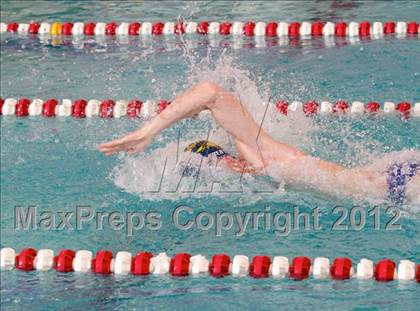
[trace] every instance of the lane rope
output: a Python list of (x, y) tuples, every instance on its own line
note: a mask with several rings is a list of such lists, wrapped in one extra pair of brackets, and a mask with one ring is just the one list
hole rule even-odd
[(354, 267), (352, 259), (345, 257), (336, 258), (331, 262), (327, 257), (318, 257), (313, 260), (305, 256), (300, 256), (290, 259), (283, 256), (275, 256), (257, 255), (250, 260), (246, 255), (236, 255), (232, 258), (226, 254), (214, 254), (210, 260), (201, 255), (193, 255), (186, 253), (177, 253), (171, 258), (165, 253), (153, 254), (149, 252), (139, 252), (134, 256), (128, 251), (118, 251), (114, 257), (113, 251), (105, 250), (97, 251), (95, 255), (89, 250), (80, 250), (76, 251), (69, 249), (60, 250), (56, 256), (51, 248), (38, 250), (31, 248), (24, 248), (17, 254), (13, 248), (1, 248), (1, 270), (8, 270), (15, 269), (27, 271), (45, 271), (53, 269), (59, 272), (92, 272), (100, 274), (109, 274), (158, 275), (169, 274), (175, 277), (194, 275), (207, 275), (218, 277), (232, 276), (236, 277), (249, 276), (255, 278), (288, 278), (298, 280), (303, 280), (309, 278), (343, 280), (354, 278), (365, 280), (372, 279), (379, 281), (391, 281), (395, 280), (420, 282), (420, 265), (410, 260), (400, 260), (398, 265), (389, 258), (379, 260), (375, 265), (370, 259), (362, 258)]
[(196, 22), (192, 21), (164, 22), (159, 21), (154, 23), (146, 22), (123, 22), (119, 23), (113, 22), (106, 23), (100, 22), (62, 22), (40, 22), (32, 21), (28, 23), (21, 23), (13, 22), (8, 24), (0, 22), (0, 33), (6, 32), (24, 34), (61, 36), (147, 36), (195, 34), (204, 35), (218, 35), (225, 36), (230, 35), (252, 37), (282, 37), (286, 36), (295, 38), (316, 36), (355, 37), (381, 36), (393, 34), (402, 35), (415, 35), (420, 34), (419, 22), (414, 21), (387, 21), (383, 23), (378, 21), (346, 22), (342, 21), (338, 23), (317, 21), (313, 22), (256, 22), (252, 21), (242, 22), (238, 21), (232, 22), (210, 22), (206, 21)]
[[(5, 116), (27, 117), (28, 116), (63, 117), (86, 118), (94, 117), (107, 118), (118, 118), (122, 117), (135, 118), (143, 117), (148, 118), (160, 113), (171, 104), (166, 100), (160, 100), (156, 101), (150, 100), (143, 101), (139, 99), (127, 100), (117, 100), (107, 99), (103, 100), (91, 99), (45, 99), (7, 98), (5, 99), (0, 99), (0, 115)], [(351, 103), (341, 100), (334, 103), (324, 101), (318, 102), (311, 100), (306, 102), (294, 101), (290, 103), (281, 99), (274, 106), (278, 113), (286, 116), (295, 113), (303, 113), (308, 116), (321, 115), (336, 115), (338, 116), (346, 114), (355, 115), (398, 115), (405, 118), (412, 117), (420, 117), (420, 103), (398, 102), (400, 103), (387, 102), (381, 103), (373, 101), (366, 103), (355, 101)]]

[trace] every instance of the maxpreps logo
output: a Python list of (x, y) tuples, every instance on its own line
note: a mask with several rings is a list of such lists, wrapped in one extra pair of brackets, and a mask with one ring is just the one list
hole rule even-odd
[(95, 211), (95, 209), (89, 206), (76, 206), (75, 210), (71, 211), (45, 211), (47, 210), (38, 211), (37, 206), (31, 206), (24, 208), (17, 205), (14, 210), (14, 230), (82, 230), (84, 226), (93, 226), (97, 230), (102, 230), (106, 227), (118, 231), (125, 230), (127, 236), (132, 236), (134, 231), (140, 230), (144, 228), (151, 230), (159, 230), (162, 226), (162, 218), (161, 214), (153, 211), (146, 212), (130, 211), (123, 213), (119, 211)]

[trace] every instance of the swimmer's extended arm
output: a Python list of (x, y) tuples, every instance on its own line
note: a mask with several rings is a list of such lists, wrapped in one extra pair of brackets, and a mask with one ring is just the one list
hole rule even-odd
[[(231, 162), (227, 161), (227, 166), (236, 171), (254, 173), (254, 172), (263, 173), (264, 168), (273, 164), (270, 175), (277, 171), (282, 179), (291, 184), (302, 185), (328, 193), (334, 188), (338, 188), (345, 193), (362, 193), (366, 186), (365, 180), (369, 180), (369, 185), (378, 184), (370, 174), (362, 170), (347, 169), (337, 164), (308, 156), (298, 149), (275, 140), (264, 131), (253, 119), (247, 110), (231, 93), (224, 91), (214, 84), (209, 82), (204, 82), (193, 87), (175, 99), (170, 106), (152, 120), (139, 129), (119, 139), (99, 145), (99, 149), (108, 156), (120, 152), (127, 152), (131, 154), (144, 150), (156, 135), (179, 120), (193, 116), (204, 110), (210, 110), (216, 122), (234, 137), (239, 151), (243, 158), (239, 160), (232, 158)], [(381, 184), (379, 188), (385, 188)]]
[(99, 145), (99, 149), (107, 155), (111, 155), (120, 152), (127, 152), (131, 154), (144, 150), (154, 137), (159, 134), (162, 130), (182, 119), (194, 116), (201, 111), (207, 109), (208, 104), (215, 100), (217, 94), (204, 84), (200, 84), (191, 88), (181, 95), (176, 98), (166, 109), (152, 120), (139, 129), (119, 139)]
[(170, 106), (152, 120), (144, 125), (141, 129), (133, 132), (122, 138), (106, 143), (100, 145), (99, 149), (107, 155), (111, 155), (124, 150), (130, 154), (144, 150), (151, 140), (163, 130), (178, 121), (185, 118), (191, 117), (204, 110), (210, 110), (217, 123), (233, 136), (238, 143), (238, 147), (244, 152), (244, 156), (246, 160), (256, 167), (264, 167), (266, 162), (271, 159), (263, 159), (262, 155), (269, 155), (272, 148), (273, 144), (281, 145), (286, 158), (289, 153), (292, 157), (304, 155), (293, 147), (281, 144), (272, 139), (253, 119), (249, 113), (231, 93), (224, 91), (214, 84), (209, 82), (204, 82), (193, 87), (175, 99)]
[[(267, 134), (254, 120), (246, 108), (242, 106), (239, 100), (230, 93), (223, 90), (215, 84), (210, 82), (203, 82), (191, 88), (177, 98), (161, 113), (152, 120), (139, 129), (122, 138), (100, 145), (99, 149), (107, 155), (111, 155), (123, 151), (132, 154), (144, 150), (156, 135), (179, 120), (193, 116), (204, 110), (210, 110), (217, 123), (234, 137), (239, 151), (243, 158), (257, 170), (261, 170), (271, 162), (280, 160), (284, 165), (294, 165), (307, 155), (296, 148), (277, 141)], [(332, 163), (319, 160), (319, 166), (323, 169), (334, 171), (342, 168)]]

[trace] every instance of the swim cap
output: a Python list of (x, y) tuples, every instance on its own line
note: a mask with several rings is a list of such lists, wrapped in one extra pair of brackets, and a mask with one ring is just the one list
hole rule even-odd
[(228, 155), (221, 147), (209, 141), (203, 140), (200, 141), (192, 143), (187, 147), (186, 147), (184, 151), (190, 151), (193, 153), (199, 154), (204, 157), (208, 157), (210, 155), (214, 153), (219, 158), (223, 156)]

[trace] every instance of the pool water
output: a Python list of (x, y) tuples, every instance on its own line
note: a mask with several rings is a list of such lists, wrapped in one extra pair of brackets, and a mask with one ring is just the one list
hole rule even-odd
[[(177, 192), (170, 188), (180, 179), (169, 171), (165, 176), (165, 188), (157, 188), (162, 178), (162, 167), (177, 156), (177, 150), (195, 139), (211, 138), (229, 150), (233, 147), (229, 139), (206, 114), (182, 122), (163, 132), (152, 144), (146, 153), (134, 157), (118, 156), (107, 158), (97, 151), (98, 144), (126, 133), (140, 126), (144, 120), (115, 119), (31, 118), (1, 117), (1, 247), (11, 247), (18, 251), (24, 247), (62, 249), (130, 251), (134, 254), (138, 251), (201, 254), (208, 258), (217, 253), (276, 256), (351, 257), (355, 265), (362, 257), (376, 261), (387, 256), (397, 262), (404, 258), (420, 263), (420, 209), (418, 202), (404, 206), (395, 231), (384, 228), (392, 216), (386, 213), (387, 204), (379, 204), (381, 219), (377, 230), (371, 215), (361, 230), (351, 226), (346, 230), (332, 230), (333, 223), (340, 217), (333, 209), (339, 205), (350, 211), (357, 204), (367, 212), (377, 206), (373, 201), (330, 198), (317, 193), (292, 190), (263, 177), (247, 177), (239, 191), (234, 191), (238, 176), (225, 174), (226, 182), (209, 194), (193, 188), (191, 181), (186, 181)], [(140, 39), (123, 42), (117, 40), (70, 42), (42, 42), (37, 38), (5, 34), (1, 39), (1, 97), (60, 98), (170, 99), (198, 81), (209, 79), (234, 92), (260, 121), (265, 111), (265, 103), (272, 96), (263, 127), (274, 137), (321, 158), (349, 166), (363, 165), (390, 152), (420, 150), (420, 119), (402, 120), (395, 117), (342, 117), (309, 118), (301, 116), (283, 117), (276, 113), (273, 102), (277, 100), (325, 100), (419, 102), (420, 88), (419, 37), (398, 38), (391, 36), (376, 40), (335, 40), (326, 44), (323, 39), (304, 40), (291, 45), (269, 44), (265, 47), (256, 46), (254, 39), (244, 39), (239, 43), (230, 38), (212, 42), (205, 38), (154, 38), (146, 42)], [(420, 292), (418, 283), (360, 281), (305, 280), (301, 282), (273, 279), (190, 277), (151, 276), (145, 277), (46, 272), (7, 271), (1, 273), (1, 306), (8, 310), (37, 309), (206, 309), (274, 309), (415, 310)], [(1, 6), (1, 19), (6, 22), (49, 21), (148, 21), (185, 19), (281, 21), (328, 20), (416, 20), (420, 7), (419, 1), (357, 1), (267, 2), (130, 2), (56, 1), (52, 2), (6, 1)], [(72, 217), (72, 229), (14, 230), (14, 206), (36, 206), (37, 211), (75, 212), (76, 206), (89, 206), (97, 212), (120, 212), (123, 216), (135, 212), (161, 214), (161, 227), (156, 231), (147, 226), (129, 233), (126, 227), (115, 229), (105, 223), (102, 230), (95, 230), (95, 223), (85, 224), (78, 230)], [(321, 229), (296, 227), (282, 233), (273, 226), (266, 228), (262, 222), (256, 228), (248, 227), (243, 234), (238, 234), (238, 225), (218, 233), (214, 225), (206, 230), (195, 225), (190, 230), (182, 230), (173, 223), (172, 214), (179, 205), (193, 208), (192, 216), (184, 212), (181, 223), (191, 220), (202, 211), (215, 216), (219, 212), (244, 214), (248, 212), (293, 212), (296, 205), (302, 213), (319, 208)]]

